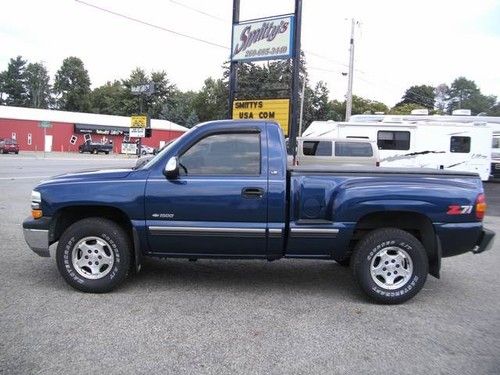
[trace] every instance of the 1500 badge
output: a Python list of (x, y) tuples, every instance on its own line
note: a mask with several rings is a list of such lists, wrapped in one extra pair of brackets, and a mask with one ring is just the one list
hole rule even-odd
[(152, 216), (154, 218), (159, 218), (170, 219), (174, 218), (174, 214), (170, 213), (153, 213)]

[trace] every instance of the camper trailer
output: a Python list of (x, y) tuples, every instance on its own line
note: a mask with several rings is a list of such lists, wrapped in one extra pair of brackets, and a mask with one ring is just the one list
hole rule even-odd
[[(493, 178), (500, 179), (500, 117), (496, 116), (489, 116), (483, 115), (475, 116), (471, 115), (471, 111), (467, 109), (454, 110), (452, 115), (429, 115), (427, 109), (418, 109), (412, 111), (411, 115), (403, 115), (399, 116), (402, 121), (409, 121), (442, 122), (452, 122), (467, 123), (471, 124), (476, 123), (486, 123), (492, 130), (492, 153), (491, 176)], [(349, 122), (381, 122), (388, 118), (392, 118), (395, 117), (391, 115), (375, 114), (377, 115), (368, 114), (352, 115)]]
[(376, 142), (379, 149), (380, 161), (380, 166), (385, 167), (420, 168), (427, 168), (474, 172), (479, 174), (484, 182), (489, 179), (492, 159), (492, 129), (485, 123), (468, 123), (408, 120), (403, 120), (399, 117), (385, 116), (379, 122), (369, 121), (351, 122), (315, 121), (305, 130), (303, 137), (340, 138), (352, 138), (365, 139)]

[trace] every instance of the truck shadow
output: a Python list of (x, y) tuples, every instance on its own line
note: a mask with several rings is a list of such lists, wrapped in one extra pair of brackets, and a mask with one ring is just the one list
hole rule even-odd
[(330, 295), (334, 295), (360, 300), (363, 295), (356, 286), (349, 267), (341, 266), (333, 261), (287, 260), (272, 262), (256, 260), (199, 260), (193, 263), (183, 259), (145, 259), (141, 272), (130, 278), (128, 282), (118, 290), (124, 291), (136, 288), (140, 289), (147, 287), (151, 292), (155, 290), (163, 290), (167, 287), (174, 288), (197, 289), (214, 290), (235, 289), (239, 292), (254, 292), (281, 291), (285, 293), (300, 293)]

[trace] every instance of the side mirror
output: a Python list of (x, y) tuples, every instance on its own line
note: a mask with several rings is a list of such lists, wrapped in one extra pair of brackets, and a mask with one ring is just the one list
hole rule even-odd
[(179, 165), (178, 158), (176, 157), (171, 157), (168, 161), (165, 167), (164, 172), (165, 176), (172, 179), (178, 177), (179, 173)]

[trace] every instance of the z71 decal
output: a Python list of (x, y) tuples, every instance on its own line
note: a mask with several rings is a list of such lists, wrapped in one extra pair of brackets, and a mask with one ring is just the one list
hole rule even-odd
[(450, 205), (448, 208), (447, 214), (450, 215), (455, 215), (470, 214), (472, 211), (473, 210), (473, 206), (471, 205)]

